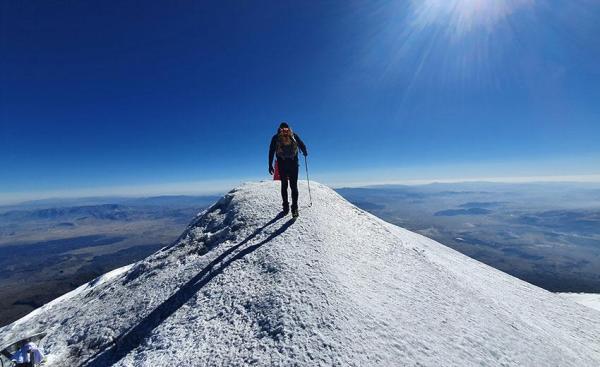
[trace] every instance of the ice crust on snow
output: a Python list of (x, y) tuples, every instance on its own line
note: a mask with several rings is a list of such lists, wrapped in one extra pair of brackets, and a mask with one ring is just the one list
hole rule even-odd
[(40, 343), (49, 357), (48, 366), (80, 365), (85, 366), (224, 366), (237, 365), (290, 366), (600, 366), (600, 313), (510, 276), (452, 250), (432, 240), (383, 221), (355, 207), (326, 186), (311, 182), (314, 206), (306, 206), (307, 182), (298, 182), (301, 193), (300, 218), (279, 217), (280, 202), (278, 182), (247, 183), (229, 192), (211, 207), (198, 215), (177, 241), (137, 263), (104, 276), (77, 289), (0, 330), (1, 343), (46, 330), (48, 336)]

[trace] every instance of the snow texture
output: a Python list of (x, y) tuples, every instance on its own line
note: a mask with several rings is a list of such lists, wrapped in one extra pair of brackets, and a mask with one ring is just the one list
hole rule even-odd
[(563, 296), (573, 301), (596, 310), (600, 311), (600, 294), (586, 293), (558, 293)]
[(600, 366), (600, 313), (515, 278), (458, 253), (430, 239), (385, 222), (356, 207), (325, 186), (311, 182), (313, 206), (307, 207), (307, 182), (300, 182), (301, 198), (300, 217), (296, 220), (280, 215), (279, 182), (268, 181), (241, 185), (227, 194), (214, 205), (198, 215), (177, 241), (139, 262), (83, 286), (0, 330), (1, 343), (46, 330), (48, 334), (40, 343), (48, 355), (48, 366), (82, 365), (91, 367), (118, 366), (240, 366), (244, 365), (277, 366)]

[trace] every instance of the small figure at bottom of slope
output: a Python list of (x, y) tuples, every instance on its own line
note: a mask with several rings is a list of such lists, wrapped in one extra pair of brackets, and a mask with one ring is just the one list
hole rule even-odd
[(273, 157), (277, 156), (276, 166), (281, 182), (282, 210), (284, 216), (288, 214), (290, 208), (288, 198), (288, 183), (291, 189), (292, 197), (291, 211), (294, 217), (298, 217), (298, 189), (297, 184), (299, 167), (298, 158), (298, 150), (301, 150), (305, 157), (308, 153), (305, 145), (297, 134), (294, 133), (286, 122), (282, 122), (279, 127), (277, 133), (272, 137), (269, 152), (269, 173), (272, 174), (276, 173), (272, 165)]
[[(44, 362), (45, 358), (44, 354), (41, 350), (35, 343), (45, 337), (46, 333), (39, 333), (23, 339), (22, 339), (3, 348), (0, 352), (2, 356), (10, 361), (15, 367), (33, 367), (38, 366)], [(1, 366), (4, 366), (3, 361)]]
[(29, 342), (24, 345), (12, 356), (11, 361), (14, 362), (16, 367), (32, 367), (40, 365), (44, 359), (44, 355), (42, 351), (38, 348), (36, 344), (32, 342)]

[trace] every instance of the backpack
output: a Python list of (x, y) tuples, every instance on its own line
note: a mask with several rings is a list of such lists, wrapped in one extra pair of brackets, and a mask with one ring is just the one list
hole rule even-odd
[(293, 159), (297, 157), (298, 149), (298, 145), (295, 138), (293, 133), (291, 133), (290, 138), (286, 139), (282, 134), (278, 134), (277, 139), (277, 143), (276, 147), (277, 157), (283, 159)]

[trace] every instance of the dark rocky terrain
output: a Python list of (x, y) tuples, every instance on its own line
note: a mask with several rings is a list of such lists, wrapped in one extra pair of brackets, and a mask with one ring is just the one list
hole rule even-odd
[(60, 206), (60, 202), (38, 202), (26, 203), (20, 206), (0, 207), (0, 325), (6, 324), (28, 313), (38, 307), (92, 279), (113, 269), (136, 261), (143, 258), (175, 240), (192, 219), (201, 209), (215, 201), (216, 197), (200, 197), (175, 196), (135, 199), (110, 198), (90, 200), (86, 199), (64, 201), (69, 206)]

